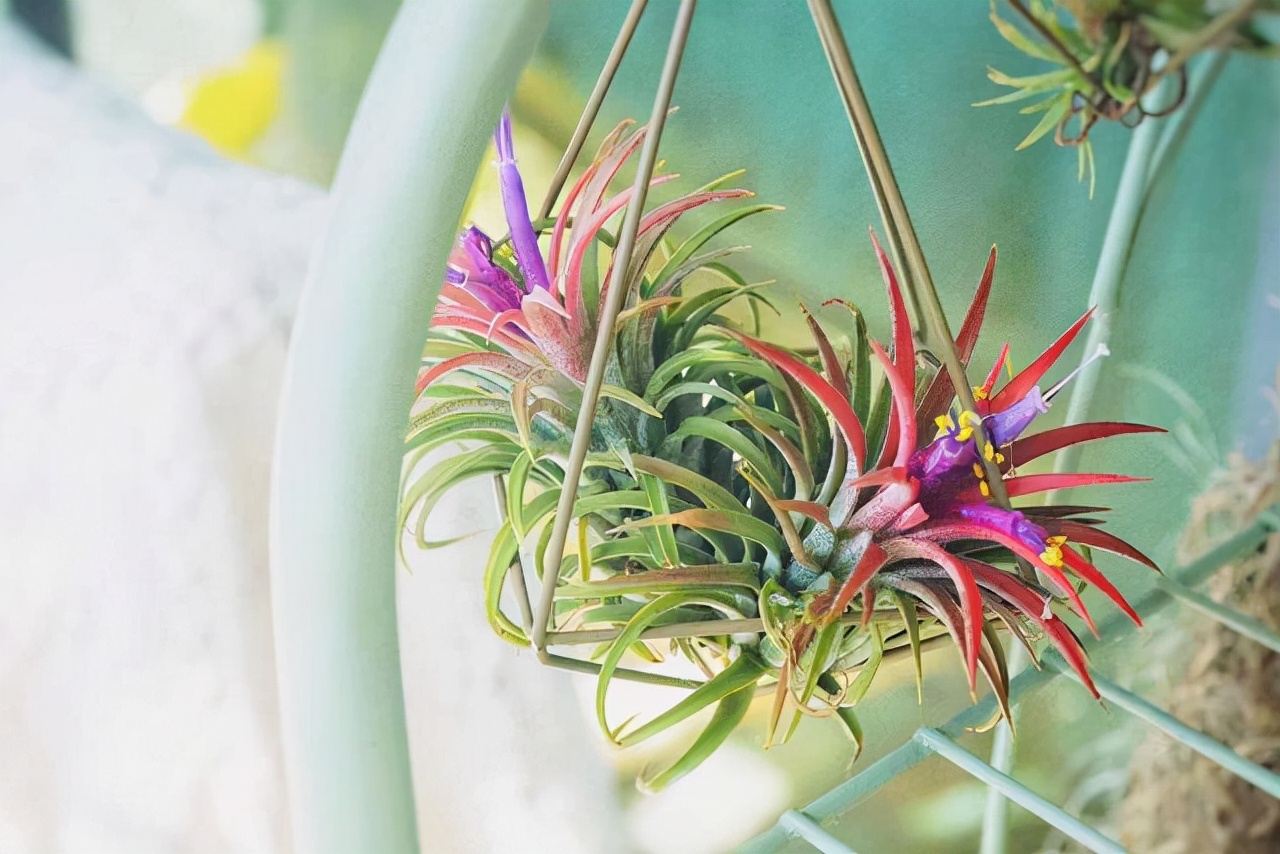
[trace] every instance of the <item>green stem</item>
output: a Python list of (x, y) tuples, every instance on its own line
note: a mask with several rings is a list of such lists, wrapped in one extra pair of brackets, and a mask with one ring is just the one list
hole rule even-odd
[(397, 16), (366, 89), (338, 169), (327, 226), (312, 261), (293, 335), (280, 408), (271, 511), (271, 579), (282, 736), (295, 850), (310, 852), (416, 852), (418, 846), (399, 655), (395, 596), (397, 496), (405, 431), (423, 339), (461, 211), (501, 108), (550, 17), (547, 0), (407, 0)]

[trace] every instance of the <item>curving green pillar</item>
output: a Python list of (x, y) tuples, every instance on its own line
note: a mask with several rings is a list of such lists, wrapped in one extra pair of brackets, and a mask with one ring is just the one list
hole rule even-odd
[(537, 44), (549, 14), (547, 0), (407, 0), (392, 27), (364, 94), (335, 179), (329, 221), (316, 248), (293, 336), (281, 405), (272, 494), (271, 563), (275, 639), (284, 750), (297, 852), (413, 852), (417, 845), (394, 604), (395, 526), (402, 444), (424, 333), (464, 202), (500, 109)]

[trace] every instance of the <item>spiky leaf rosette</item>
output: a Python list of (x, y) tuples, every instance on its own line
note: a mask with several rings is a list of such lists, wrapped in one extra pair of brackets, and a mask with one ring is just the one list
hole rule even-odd
[[(474, 226), (464, 230), (451, 257), (430, 331), (407, 440), (410, 472), (432, 449), (461, 442), (471, 449), (410, 479), (402, 501), (401, 524), (413, 528), (419, 545), (426, 548), (425, 523), (435, 502), (455, 484), (480, 475), (506, 473), (519, 454), (541, 461), (530, 475), (540, 488), (558, 484), (559, 460), (569, 447), (605, 292), (611, 279), (614, 236), (610, 229), (631, 199), (631, 188), (610, 194), (611, 185), (642, 143), (647, 129), (625, 122), (609, 134), (553, 219), (538, 224), (530, 221), (523, 180), (516, 166), (509, 115), (504, 114), (495, 135), (501, 193), (509, 234), (497, 242)], [(741, 219), (776, 207), (756, 204), (734, 206), (678, 243), (667, 239), (670, 228), (690, 210), (750, 197), (748, 190), (720, 188), (734, 173), (647, 211), (641, 220), (636, 246), (622, 283), (625, 293), (593, 435), (593, 447), (625, 457), (661, 446), (667, 431), (661, 413), (644, 398), (651, 376), (675, 354), (716, 345), (710, 329), (726, 321), (721, 312), (734, 300), (746, 300), (754, 317), (767, 298), (724, 263), (725, 257), (743, 247), (708, 248), (715, 237)], [(655, 175), (653, 187), (676, 179), (678, 175)], [(701, 411), (686, 401), (680, 412), (689, 417)], [(698, 289), (685, 289), (693, 274), (701, 276)]]
[[(918, 382), (915, 347), (893, 267), (876, 243), (894, 320), (891, 353), (872, 340), (868, 347), (885, 374), (890, 400), (887, 432), (870, 444), (855, 404), (858, 394), (819, 324), (811, 324), (824, 365), (821, 374), (796, 356), (764, 342), (742, 338), (754, 353), (795, 377), (836, 426), (848, 458), (845, 477), (828, 501), (771, 501), (780, 528), (786, 529), (799, 513), (812, 527), (798, 546), (792, 536), (789, 563), (775, 585), (794, 601), (792, 617), (778, 629), (789, 666), (806, 693), (814, 680), (802, 658), (812, 646), (824, 647), (851, 609), (867, 621), (883, 607), (930, 614), (954, 638), (965, 662), (971, 691), (980, 669), (1005, 707), (1008, 681), (1002, 649), (987, 626), (993, 620), (1031, 649), (1028, 631), (1045, 635), (1093, 691), (1079, 640), (1053, 610), (1059, 603), (1097, 630), (1072, 578), (1097, 588), (1135, 621), (1139, 618), (1120, 593), (1086, 556), (1090, 547), (1113, 552), (1155, 568), (1139, 550), (1098, 527), (1097, 508), (1047, 504), (1008, 509), (994, 505), (980, 459), (996, 462), (1013, 499), (1084, 485), (1132, 481), (1137, 478), (1106, 474), (1020, 474), (1014, 469), (1069, 445), (1116, 435), (1157, 430), (1143, 425), (1115, 423), (1080, 424), (1023, 435), (1068, 380), (1041, 392), (1040, 382), (1090, 318), (1089, 312), (1022, 371), (997, 388), (1007, 346), (982, 385), (974, 389), (978, 412), (952, 412), (954, 392), (946, 373), (937, 373), (927, 385)], [(976, 344), (994, 272), (994, 250), (955, 344), (966, 365)], [(1038, 570), (1045, 586), (1007, 568), (1017, 559)], [(979, 448), (973, 427), (980, 422), (988, 441)]]

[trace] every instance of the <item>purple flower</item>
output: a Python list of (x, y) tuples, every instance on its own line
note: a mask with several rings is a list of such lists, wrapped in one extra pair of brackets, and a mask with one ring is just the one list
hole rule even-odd
[(522, 180), (516, 165), (509, 109), (504, 108), (495, 136), (498, 159), (497, 165), (504, 211), (511, 235), (511, 240), (519, 267), (524, 279), (526, 292), (535, 287), (550, 290), (550, 279), (529, 214), (526, 196)]

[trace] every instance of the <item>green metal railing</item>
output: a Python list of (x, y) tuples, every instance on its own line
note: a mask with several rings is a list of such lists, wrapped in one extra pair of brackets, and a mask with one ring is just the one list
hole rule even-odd
[[(801, 839), (825, 854), (851, 854), (855, 851), (824, 828), (824, 824), (839, 819), (894, 779), (933, 756), (943, 758), (1031, 812), (1067, 836), (1095, 852), (1124, 852), (1123, 846), (1029, 789), (1026, 785), (960, 746), (955, 738), (992, 717), (995, 699), (989, 697), (937, 727), (921, 727), (907, 742), (801, 810), (784, 812), (775, 825), (740, 848), (741, 854), (758, 854), (775, 851), (793, 839)], [(1145, 617), (1173, 602), (1183, 602), (1213, 620), (1274, 650), (1280, 637), (1262, 625), (1214, 602), (1192, 588), (1218, 570), (1257, 551), (1270, 536), (1280, 533), (1280, 504), (1261, 513), (1252, 524), (1198, 559), (1163, 578), (1154, 589), (1135, 604)], [(1280, 775), (1239, 756), (1233, 749), (1192, 727), (1143, 697), (1100, 676), (1094, 679), (1104, 700), (1165, 734), (1274, 797), (1280, 799)], [(1027, 669), (1012, 680), (1009, 697), (1015, 706), (1069, 670), (1054, 653), (1045, 653), (1042, 670)], [(1112, 642), (1126, 630), (1120, 619), (1112, 619), (1102, 626), (1100, 634)], [(1095, 643), (1089, 651), (1096, 652), (1101, 646)]]

